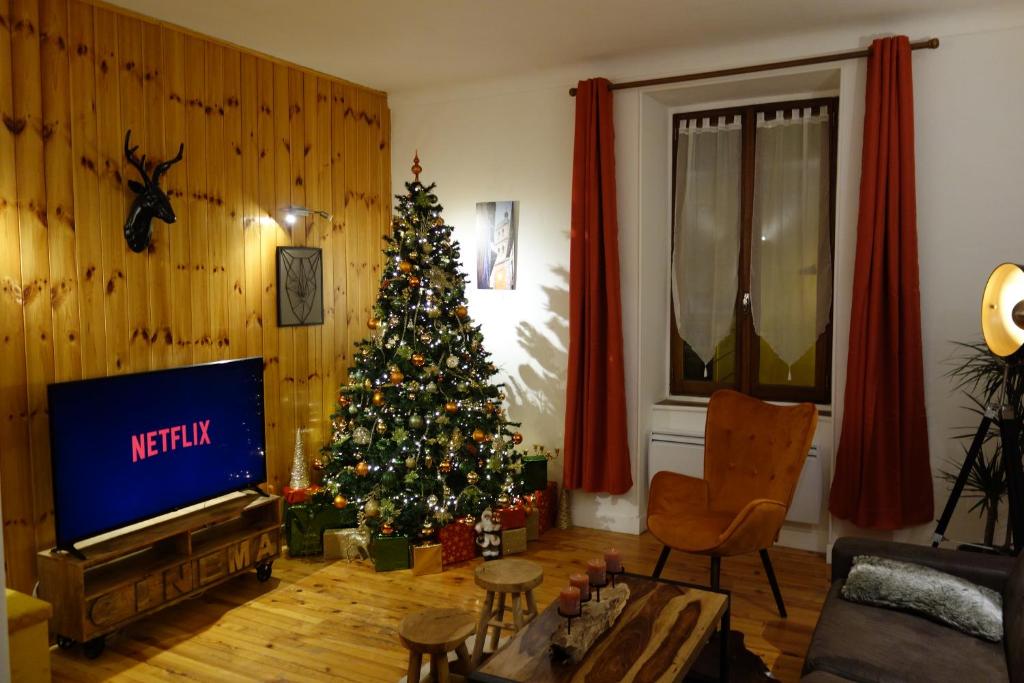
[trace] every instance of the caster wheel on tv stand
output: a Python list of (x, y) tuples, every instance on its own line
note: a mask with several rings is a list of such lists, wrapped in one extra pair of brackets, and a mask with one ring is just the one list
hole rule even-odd
[(71, 648), (75, 646), (75, 641), (69, 637), (58, 635), (56, 638), (56, 643), (60, 649), (66, 650)]
[(89, 659), (94, 659), (98, 658), (105, 648), (105, 637), (103, 636), (92, 639), (83, 643), (83, 654)]
[(270, 579), (272, 574), (272, 563), (267, 563), (258, 566), (256, 570), (256, 574), (257, 578), (260, 582), (264, 582)]

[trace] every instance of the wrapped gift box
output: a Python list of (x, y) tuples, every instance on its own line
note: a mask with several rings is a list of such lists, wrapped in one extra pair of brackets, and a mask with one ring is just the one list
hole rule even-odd
[(537, 540), (540, 535), (539, 523), (540, 515), (538, 507), (530, 507), (525, 513), (525, 527), (527, 534), (527, 540)]
[(476, 546), (475, 541), (476, 533), (472, 525), (457, 520), (442, 528), (439, 533), (439, 539), (442, 546), (442, 560), (444, 566), (473, 559), (476, 553)]
[(286, 542), (290, 556), (303, 556), (323, 553), (323, 534), (326, 529), (348, 528), (356, 525), (354, 505), (341, 510), (332, 507), (319, 506), (311, 502), (286, 506), (284, 523)]
[(551, 481), (547, 483), (546, 489), (535, 491), (535, 502), (540, 514), (539, 523), (539, 531), (541, 534), (555, 525), (557, 518), (557, 502), (558, 488), (556, 482)]
[(323, 551), (325, 559), (365, 560), (369, 558), (370, 532), (364, 528), (352, 528), (348, 529), (333, 529), (323, 532)]
[(546, 488), (548, 480), (548, 459), (542, 455), (530, 455), (523, 458), (523, 468), (522, 473), (523, 489), (527, 491), (542, 490)]
[(412, 546), (412, 573), (416, 576), (439, 573), (443, 571), (442, 552), (442, 545), (439, 543)]
[(396, 535), (389, 536), (375, 535), (370, 550), (373, 559), (375, 571), (380, 572), (406, 569), (410, 568), (409, 541), (406, 536)]
[(502, 530), (501, 539), (502, 537), (502, 555), (505, 556), (525, 552), (527, 545), (527, 531), (525, 527), (514, 529)]
[(296, 488), (285, 486), (282, 491), (285, 502), (290, 505), (300, 504), (306, 502), (310, 492), (308, 487)]
[(525, 509), (522, 505), (513, 507), (499, 508), (496, 513), (498, 521), (503, 529), (512, 529), (525, 528), (526, 522), (526, 514)]

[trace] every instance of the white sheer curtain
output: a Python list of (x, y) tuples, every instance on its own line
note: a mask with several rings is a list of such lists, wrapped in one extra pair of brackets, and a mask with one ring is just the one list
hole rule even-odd
[(678, 130), (673, 253), (672, 258), (672, 297), (678, 333), (690, 346), (704, 364), (707, 378), (707, 366), (714, 357), (716, 348), (730, 333), (733, 327), (738, 280), (738, 260), (740, 236), (741, 123), (720, 117), (715, 121), (705, 119), (682, 122)]
[(832, 298), (832, 271), (829, 220), (829, 128), (827, 107), (814, 111), (806, 109), (776, 114), (775, 120), (767, 120), (759, 113), (757, 119), (751, 259), (751, 304), (755, 331), (790, 368), (789, 379), (793, 380), (791, 367), (812, 348), (827, 326)]

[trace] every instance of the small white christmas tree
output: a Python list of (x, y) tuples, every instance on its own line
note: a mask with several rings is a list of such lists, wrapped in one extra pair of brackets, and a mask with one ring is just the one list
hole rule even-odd
[(309, 481), (307, 464), (301, 435), (302, 431), (300, 427), (296, 433), (293, 461), (292, 465), (289, 485), (293, 489), (303, 489), (309, 487)]

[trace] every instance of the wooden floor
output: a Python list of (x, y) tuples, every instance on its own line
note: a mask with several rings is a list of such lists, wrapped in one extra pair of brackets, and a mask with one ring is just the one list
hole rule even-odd
[[(262, 584), (251, 574), (234, 579), (198, 597), (134, 624), (109, 639), (107, 650), (96, 660), (86, 660), (79, 651), (51, 649), (54, 681), (94, 681), (111, 680), (286, 681), (326, 680), (395, 682), (404, 674), (407, 658), (396, 636), (399, 622), (406, 613), (429, 606), (457, 606), (476, 613), (484, 593), (473, 584), (473, 569), (480, 560), (459, 565), (439, 575), (412, 577), (410, 570), (376, 574), (368, 563), (325, 562), (321, 560), (283, 559), (275, 563), (272, 579)], [(823, 555), (780, 548), (772, 550), (773, 562), (789, 612), (789, 619), (779, 619), (757, 555), (723, 560), (722, 586), (734, 592), (732, 627), (745, 633), (747, 647), (761, 656), (780, 681), (796, 681), (827, 589), (827, 567)], [(641, 537), (582, 529), (549, 531), (522, 556), (541, 563), (546, 579), (535, 595), (542, 606), (555, 599), (568, 574), (612, 544), (621, 550), (627, 571), (650, 573), (661, 548), (648, 533)], [(706, 583), (707, 560), (673, 553), (663, 577)]]

